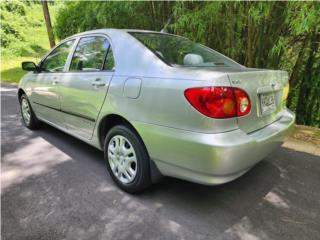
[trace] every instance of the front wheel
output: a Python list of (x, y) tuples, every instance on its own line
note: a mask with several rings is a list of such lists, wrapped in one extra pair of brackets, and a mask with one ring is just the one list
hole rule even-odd
[(148, 187), (151, 183), (150, 176), (149, 156), (142, 142), (135, 132), (126, 126), (122, 125), (119, 125), (112, 128), (108, 133), (105, 139), (104, 148), (104, 154), (108, 170), (112, 178), (121, 189), (129, 193), (136, 193), (141, 191)]
[(33, 130), (39, 128), (40, 124), (40, 123), (32, 109), (27, 97), (25, 94), (22, 94), (20, 98), (20, 108), (23, 121), (26, 127)]

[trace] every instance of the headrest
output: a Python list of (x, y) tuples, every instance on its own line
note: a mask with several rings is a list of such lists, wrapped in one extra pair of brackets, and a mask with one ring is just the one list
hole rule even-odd
[(157, 54), (163, 58), (164, 58), (163, 54), (161, 53), (163, 52), (157, 51), (156, 52)]
[(202, 57), (201, 55), (189, 53), (190, 54), (186, 54), (183, 61), (184, 63), (184, 65), (195, 65), (202, 64), (204, 62)]

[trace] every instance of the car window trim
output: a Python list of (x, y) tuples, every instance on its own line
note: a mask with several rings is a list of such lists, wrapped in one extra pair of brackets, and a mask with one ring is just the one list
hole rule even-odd
[[(103, 68), (107, 57), (111, 46), (111, 49), (113, 49), (112, 46), (110, 39), (104, 34), (86, 34), (88, 35), (83, 35), (79, 36), (72, 52), (72, 55), (68, 64), (67, 68), (65, 72), (72, 73), (91, 73), (110, 72), (115, 72), (115, 66), (114, 66), (114, 70), (104, 70)], [(109, 45), (109, 46), (106, 53), (104, 57), (103, 64), (100, 70), (95, 71), (91, 70), (87, 71), (80, 71), (70, 70), (72, 59), (75, 53), (77, 47), (79, 43), (82, 38), (86, 38), (89, 37), (102, 37), (106, 39), (108, 41)], [(113, 64), (115, 65), (117, 64)], [(114, 56), (113, 57), (114, 59)]]
[[(68, 38), (56, 45), (55, 47), (51, 49), (51, 51), (44, 56), (37, 65), (40, 69), (40, 72), (36, 72), (44, 74), (42, 73), (50, 74), (61, 73), (65, 72), (65, 68), (67, 65), (69, 56), (72, 51), (74, 47), (74, 45), (77, 41), (78, 40), (75, 36), (75, 38)], [(52, 52), (63, 44), (70, 41), (74, 41), (72, 46), (68, 54), (67, 59), (64, 65), (63, 71), (59, 72), (47, 72), (41, 71), (41, 67), (43, 63), (52, 53)]]
[(109, 53), (110, 47), (111, 46), (109, 43), (109, 46), (105, 55), (104, 58), (102, 66), (101, 71), (112, 71), (110, 70), (104, 70), (105, 62), (106, 64), (107, 57)]

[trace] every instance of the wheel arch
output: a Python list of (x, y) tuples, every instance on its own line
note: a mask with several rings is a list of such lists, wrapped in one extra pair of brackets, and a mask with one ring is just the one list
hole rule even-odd
[(98, 125), (98, 135), (100, 147), (103, 148), (105, 138), (111, 128), (117, 125), (124, 125), (128, 127), (135, 132), (143, 144), (145, 148), (146, 148), (145, 144), (137, 130), (135, 128), (128, 120), (121, 116), (117, 114), (108, 114), (101, 119)]
[(102, 150), (104, 147), (104, 141), (106, 136), (112, 127), (116, 126), (117, 125), (124, 125), (128, 127), (132, 130), (134, 131), (137, 136), (141, 141), (143, 146), (147, 153), (149, 157), (150, 163), (150, 167), (151, 181), (154, 183), (158, 182), (163, 176), (152, 159), (151, 160), (149, 152), (141, 136), (134, 126), (126, 119), (123, 117), (117, 114), (109, 114), (105, 116), (104, 116), (99, 123), (98, 128), (98, 135), (99, 143)]
[(21, 96), (24, 94), (26, 94), (24, 90), (21, 88), (19, 88), (18, 91), (18, 98), (20, 103), (21, 101)]

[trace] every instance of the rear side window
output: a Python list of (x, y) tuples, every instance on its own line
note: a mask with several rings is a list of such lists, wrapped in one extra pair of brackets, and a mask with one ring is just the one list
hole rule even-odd
[(41, 66), (42, 71), (47, 72), (62, 72), (63, 70), (72, 46), (73, 46), (74, 40), (72, 40), (64, 43), (59, 46), (52, 51), (46, 58), (42, 63)]
[(70, 71), (98, 71), (103, 70), (105, 65), (106, 65), (105, 61), (107, 57), (108, 52), (110, 45), (107, 39), (103, 37), (97, 36), (92, 37), (87, 37), (81, 38), (77, 46), (72, 59), (70, 67)]
[(174, 35), (157, 33), (139, 32), (130, 32), (130, 34), (138, 40), (156, 55), (156, 56), (169, 65), (173, 67), (231, 67), (240, 68), (240, 65), (230, 60), (223, 55), (215, 51), (200, 44), (195, 43), (185, 38)]

